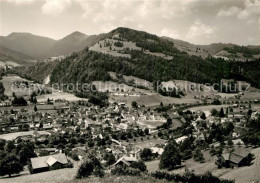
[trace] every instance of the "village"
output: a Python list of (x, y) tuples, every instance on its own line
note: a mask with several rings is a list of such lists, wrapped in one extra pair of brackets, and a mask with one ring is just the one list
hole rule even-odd
[[(31, 156), (26, 157), (28, 161), (23, 164), (24, 170), (33, 174), (58, 169), (76, 167), (92, 154), (100, 161), (106, 172), (118, 166), (131, 167), (131, 164), (141, 161), (145, 163), (149, 172), (159, 170), (159, 161), (169, 140), (174, 140), (178, 147), (183, 161), (172, 171), (182, 173), (188, 170), (203, 173), (196, 169), (194, 163), (190, 166), (190, 159), (197, 164), (211, 164), (211, 168), (224, 170), (251, 165), (255, 157), (251, 150), (259, 145), (258, 137), (249, 133), (255, 122), (259, 124), (259, 111), (253, 107), (258, 105), (259, 101), (240, 102), (230, 102), (220, 105), (204, 104), (208, 110), (202, 110), (182, 105), (165, 104), (161, 102), (159, 106), (149, 107), (139, 105), (134, 100), (129, 107), (123, 102), (109, 101), (108, 107), (102, 107), (83, 100), (70, 102), (63, 99), (49, 99), (39, 102), (33, 100), (33, 95), (26, 106), (11, 107), (11, 103), (5, 102), (0, 109), (0, 129), (1, 149), (15, 148), (20, 144), (33, 143)], [(206, 154), (210, 155), (209, 159)]]

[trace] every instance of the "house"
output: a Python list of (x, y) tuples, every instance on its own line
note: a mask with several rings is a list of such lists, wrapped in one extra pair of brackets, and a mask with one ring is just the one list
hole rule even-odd
[(153, 154), (159, 153), (157, 154), (159, 155), (163, 155), (161, 154), (165, 151), (164, 150), (163, 148), (153, 147), (151, 149)]
[(123, 131), (128, 132), (132, 130), (132, 127), (125, 123), (120, 123), (117, 127), (117, 129)]
[(130, 166), (132, 162), (137, 162), (138, 161), (136, 157), (124, 155), (124, 156), (117, 160), (117, 162), (113, 165), (116, 166)]
[(54, 154), (54, 155), (38, 157), (34, 158), (30, 158), (31, 162), (32, 168), (33, 173), (37, 173), (45, 171), (52, 170), (56, 169), (65, 168), (68, 164), (69, 163), (67, 158), (65, 154), (63, 153), (59, 154)]
[(186, 138), (187, 140), (188, 136), (182, 136), (173, 140), (177, 141), (175, 142), (179, 144), (182, 143)]
[(234, 151), (227, 153), (222, 154), (221, 157), (224, 162), (225, 166), (228, 167), (239, 167), (244, 166), (248, 164), (248, 159), (250, 152), (248, 149), (242, 148), (236, 148)]

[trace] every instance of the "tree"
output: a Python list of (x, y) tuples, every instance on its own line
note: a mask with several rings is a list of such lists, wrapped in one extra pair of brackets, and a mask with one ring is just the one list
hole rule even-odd
[(133, 106), (131, 107), (137, 109), (138, 107), (138, 105), (136, 101), (133, 101), (131, 105)]
[(142, 172), (144, 172), (148, 169), (147, 168), (144, 162), (143, 161), (139, 161), (137, 162), (132, 162), (130, 166), (132, 168), (138, 169)]
[(24, 169), (23, 168), (23, 167), (21, 163), (20, 164), (20, 159), (15, 155), (11, 153), (6, 153), (6, 156), (3, 158), (1, 158), (0, 163), (0, 174), (1, 176), (8, 175), (9, 175), (10, 178), (12, 174), (17, 174)]
[(149, 130), (150, 129), (146, 128), (144, 130), (145, 135), (148, 135), (149, 134)]
[(229, 138), (227, 143), (229, 146), (233, 146), (233, 141), (230, 139)]
[(26, 106), (27, 105), (27, 101), (21, 96), (22, 97), (15, 97), (12, 102), (12, 105), (15, 106)]
[(37, 112), (38, 110), (35, 104), (34, 109), (34, 111)]
[(39, 154), (39, 156), (48, 156), (49, 154), (50, 153), (46, 150), (41, 150)]
[(23, 142), (18, 144), (15, 150), (15, 154), (17, 154), (20, 158), (20, 163), (21, 161), (22, 165), (26, 165), (27, 163), (30, 159), (30, 158), (35, 157), (36, 157), (36, 155), (34, 151), (34, 143), (32, 142)]
[(40, 122), (39, 127), (40, 129), (43, 128), (43, 124), (44, 123)]
[(93, 140), (89, 140), (88, 143), (88, 147), (93, 147), (95, 144)]
[(76, 177), (78, 179), (85, 178), (89, 176), (93, 173), (94, 169), (94, 165), (93, 165), (92, 161), (84, 161), (86, 162), (82, 163), (78, 170)]
[(14, 142), (12, 141), (7, 141), (6, 145), (5, 143), (5, 149), (4, 147), (5, 151), (10, 152), (12, 152), (15, 148)]
[(215, 100), (211, 103), (214, 105), (221, 105), (221, 102), (217, 99), (213, 99)]
[(77, 154), (75, 153), (72, 154), (72, 159), (75, 161), (79, 161), (80, 160)]
[(226, 115), (225, 113), (226, 117), (228, 117), (228, 111), (229, 111), (227, 107), (226, 110)]
[(206, 116), (204, 112), (203, 111), (200, 117), (201, 119), (205, 120), (206, 118)]
[(223, 108), (221, 108), (219, 113), (219, 117), (222, 117), (220, 118), (224, 117), (225, 117), (225, 116)]
[(152, 156), (152, 152), (150, 148), (144, 148), (140, 153), (140, 158), (144, 161), (151, 160), (153, 155)]
[(109, 170), (110, 168), (110, 166), (116, 162), (115, 160), (115, 156), (111, 153), (107, 153), (109, 154), (106, 154), (104, 158), (106, 161), (106, 165), (109, 166)]
[(169, 140), (167, 145), (165, 146), (163, 154), (162, 154), (159, 166), (160, 169), (166, 169), (171, 170), (175, 168), (175, 166), (180, 165), (181, 163), (181, 156), (179, 150), (178, 150), (176, 142), (172, 140)]
[(204, 158), (202, 153), (200, 149), (196, 149), (194, 153), (193, 154), (193, 158), (194, 160), (202, 163), (205, 159)]
[(211, 115), (213, 116), (217, 116), (218, 114), (218, 112), (214, 107), (211, 111)]

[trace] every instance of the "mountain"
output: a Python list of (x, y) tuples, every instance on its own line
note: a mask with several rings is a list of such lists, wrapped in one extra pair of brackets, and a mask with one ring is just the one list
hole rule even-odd
[(0, 46), (0, 60), (4, 61), (13, 60), (19, 61), (20, 60), (28, 60), (33, 59), (33, 58), (29, 56), (22, 53), (11, 50), (2, 46)]
[[(0, 37), (0, 45), (8, 49), (39, 59), (44, 59), (50, 57), (56, 57), (62, 55), (66, 56), (71, 54), (82, 50), (86, 47), (91, 47), (96, 44), (101, 40), (112, 38), (111, 35), (115, 38), (119, 35), (125, 36), (122, 34), (120, 34), (121, 28), (114, 30), (107, 34), (94, 35), (88, 36), (82, 33), (77, 31), (59, 40), (55, 40), (50, 38), (39, 36), (34, 35), (29, 33), (12, 33), (5, 37)], [(135, 49), (139, 49), (142, 47), (148, 52), (153, 55), (157, 55), (163, 51), (165, 52), (166, 50), (157, 51), (162, 48), (155, 47), (155, 42), (159, 42), (161, 44), (165, 44), (163, 49), (167, 49), (168, 54), (170, 47), (171, 51), (177, 50), (181, 52), (185, 52), (191, 55), (200, 56), (204, 58), (208, 57), (209, 55), (218, 58), (222, 58), (228, 60), (235, 60), (239, 61), (252, 60), (260, 57), (260, 46), (241, 46), (233, 44), (214, 43), (209, 45), (197, 45), (187, 42), (166, 37), (159, 37), (155, 35), (149, 34), (142, 31), (138, 31), (138, 35), (134, 35), (135, 32), (130, 29), (127, 31), (129, 37), (127, 38), (128, 42), (131, 39), (133, 43), (138, 43), (135, 45), (129, 45), (130, 50), (133, 46)], [(146, 43), (140, 42), (141, 39), (148, 39), (155, 41), (153, 44), (152, 42)], [(96, 51), (104, 51), (98, 44), (93, 48), (95, 52)], [(153, 54), (156, 50), (158, 54)], [(171, 57), (167, 55), (169, 60)], [(107, 50), (104, 52), (109, 52)]]
[(33, 57), (37, 59), (42, 59), (50, 57), (54, 57), (62, 55), (69, 55), (75, 52), (83, 50), (87, 46), (91, 46), (99, 40), (104, 35), (96, 35), (88, 36), (79, 32), (75, 32), (59, 40), (50, 39), (46, 37), (38, 36), (28, 33), (13, 33), (5, 37), (0, 37), (0, 46), (4, 47), (15, 52), (19, 52), (19, 53)]
[[(121, 74), (135, 76), (139, 78), (147, 80), (151, 82), (160, 81), (168, 81), (173, 79), (186, 80), (198, 83), (208, 83), (212, 84), (218, 82), (223, 78), (231, 78), (237, 80), (244, 80), (250, 82), (253, 86), (260, 87), (260, 72), (260, 60), (240, 62), (232, 61), (227, 61), (221, 58), (207, 57), (203, 58), (199, 56), (190, 55), (185, 52), (178, 50), (173, 42), (155, 35), (144, 32), (126, 28), (118, 28), (100, 38), (94, 37), (93, 42), (97, 41), (94, 45), (87, 48), (80, 52), (71, 55), (59, 61), (55, 62), (54, 66), (52, 62), (41, 62), (33, 66), (20, 68), (15, 71), (20, 75), (41, 82), (49, 75), (51, 83), (89, 83), (96, 80), (102, 80), (104, 81), (112, 79), (108, 72), (111, 71)], [(49, 68), (47, 72), (42, 68)]]
[(73, 33), (55, 42), (55, 43), (46, 53), (46, 55), (52, 56), (67, 55), (68, 55), (76, 51), (80, 51), (81, 50), (85, 47), (84, 42), (84, 41), (88, 36), (82, 33), (78, 32), (73, 32)]
[(235, 60), (239, 61), (252, 60), (258, 58), (260, 58), (260, 46), (240, 46), (235, 44), (227, 43), (229, 44), (221, 43), (215, 43), (208, 45), (198, 45), (192, 44), (188, 42), (167, 37), (163, 37), (163, 38), (173, 42), (174, 43), (176, 48), (178, 48), (180, 51), (184, 51), (191, 55), (193, 55), (200, 56), (204, 58), (210, 55), (217, 58), (222, 58), (228, 60)]
[(44, 53), (51, 47), (53, 46), (56, 41), (52, 39), (46, 37), (38, 36), (28, 33), (11, 33), (11, 34), (5, 37), (1, 37), (0, 40), (0, 46), (2, 46), (11, 50), (33, 57), (44, 57)]
[(0, 61), (5, 62), (14, 62), (20, 65), (22, 65), (28, 63), (33, 60), (33, 58), (29, 56), (22, 53), (11, 50), (2, 46), (0, 46)]

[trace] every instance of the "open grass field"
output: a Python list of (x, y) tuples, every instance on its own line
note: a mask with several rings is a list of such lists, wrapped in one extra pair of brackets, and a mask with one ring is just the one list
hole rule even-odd
[[(114, 46), (114, 43), (118, 41), (114, 39), (106, 39), (100, 41), (88, 49), (94, 51), (95, 51), (114, 56), (121, 57), (126, 57), (130, 58), (131, 56), (132, 55), (123, 53), (119, 52), (122, 51), (127, 48), (131, 50), (140, 50), (143, 48), (136, 46), (136, 43), (129, 41), (131, 42), (125, 41), (119, 41), (123, 43), (123, 45), (122, 47), (118, 47)], [(150, 52), (149, 50), (145, 50), (144, 53), (160, 57), (167, 59), (172, 59), (173, 57), (162, 53), (154, 52)], [(105, 48), (105, 42), (111, 44), (111, 48), (110, 46), (106, 46)]]
[[(129, 143), (137, 149), (150, 148), (154, 147), (156, 144), (160, 145), (164, 145), (166, 142), (166, 140), (162, 139), (157, 139), (159, 138), (154, 139), (153, 136), (154, 135), (148, 135), (144, 136), (134, 137), (136, 140), (135, 142), (133, 139), (128, 139)], [(147, 139), (148, 138), (150, 139)], [(144, 140), (141, 140), (142, 139)]]
[[(28, 131), (24, 132), (17, 132), (5, 134), (0, 135), (0, 139), (11, 140), (13, 140), (17, 138), (17, 137), (26, 136), (33, 136), (34, 131)], [(43, 134), (49, 134), (49, 135), (51, 134), (45, 131), (38, 131), (38, 133)]]
[(48, 183), (58, 183), (67, 181), (69, 182), (73, 180), (76, 175), (77, 171), (78, 168), (76, 167), (74, 168), (68, 168), (57, 170), (49, 171), (41, 173), (34, 174), (30, 174), (28, 171), (24, 171), (22, 175), (21, 173), (19, 176), (9, 178), (7, 177), (0, 177), (0, 182), (3, 183)]
[(164, 180), (160, 180), (149, 177), (137, 176), (106, 176), (102, 178), (92, 177), (85, 179), (80, 180), (66, 181), (63, 183), (166, 183), (168, 182)]
[(260, 104), (252, 104), (253, 109), (259, 112), (260, 112)]
[[(59, 109), (65, 106), (65, 103), (61, 102), (55, 102), (54, 105), (46, 105), (48, 104), (41, 105), (37, 105), (38, 112), (39, 111), (43, 113), (53, 113), (57, 112), (57, 109)], [(18, 111), (23, 110), (21, 109), (25, 109), (29, 112), (33, 112), (34, 110), (34, 105), (28, 105), (26, 106), (16, 106), (4, 107), (0, 107), (0, 111), (6, 111), (4, 110), (10, 111), (12, 109)]]
[(12, 61), (0, 61), (0, 67), (11, 66), (15, 67), (20, 66), (20, 65)]
[(198, 110), (207, 111), (211, 111), (214, 107), (216, 110), (220, 110), (221, 108), (225, 108), (233, 104), (225, 104), (223, 105), (212, 105), (200, 106), (188, 108), (189, 110), (194, 111), (200, 111)]
[(137, 122), (140, 127), (156, 128), (156, 127), (161, 125), (166, 122), (162, 121), (158, 121), (160, 120), (156, 121), (147, 120), (145, 121)]
[(37, 101), (46, 101), (48, 98), (51, 99), (55, 100), (60, 99), (70, 101), (77, 101), (82, 100), (86, 101), (89, 99), (85, 99), (77, 97), (73, 94), (64, 92), (54, 92), (51, 94), (46, 94), (37, 96)]
[(158, 106), (162, 101), (164, 105), (171, 104), (175, 104), (190, 103), (194, 103), (198, 102), (198, 100), (193, 98), (186, 97), (180, 98), (166, 97), (161, 95), (157, 93), (155, 93), (151, 95), (146, 95), (138, 97), (126, 97), (122, 96), (116, 97), (111, 97), (111, 99), (118, 102), (123, 101), (125, 101), (127, 106), (131, 106), (132, 101), (136, 101), (140, 106), (143, 105), (144, 105), (147, 107), (151, 107)]
[[(5, 95), (10, 96), (8, 97), (12, 96), (13, 92), (15, 92), (16, 96), (29, 96), (32, 92), (37, 90), (37, 88), (32, 86), (28, 87), (30, 88), (22, 87), (18, 88), (17, 86), (13, 85), (14, 82), (21, 81), (29, 81), (18, 76), (14, 75), (7, 75), (9, 76), (4, 76), (2, 80), (0, 81), (2, 82), (4, 87), (5, 87)], [(39, 87), (41, 87), (40, 84)]]
[(154, 161), (149, 161), (145, 162), (145, 163), (147, 167), (148, 172), (154, 172), (158, 170), (159, 170), (159, 166), (160, 160), (152, 160)]

